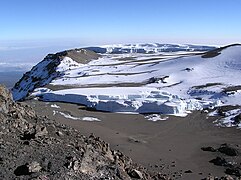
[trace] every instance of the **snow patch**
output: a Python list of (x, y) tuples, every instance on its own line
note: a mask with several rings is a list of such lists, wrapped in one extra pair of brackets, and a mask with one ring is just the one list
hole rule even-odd
[(52, 104), (51, 107), (54, 108), (60, 109), (60, 106), (56, 105), (57, 104)]
[(70, 114), (61, 112), (59, 111), (53, 110), (53, 115), (56, 116), (54, 115), (59, 114), (63, 116), (68, 119), (76, 120), (80, 120), (80, 118), (71, 116)]
[(83, 117), (82, 120), (85, 121), (101, 121), (97, 118), (93, 117)]
[(59, 114), (68, 119), (76, 120), (89, 121), (101, 121), (97, 118), (93, 117), (85, 117), (79, 118), (81, 117), (75, 117), (67, 113), (65, 113), (58, 111), (54, 110), (53, 113), (54, 117), (56, 114)]
[[(235, 119), (240, 113), (241, 115), (241, 109), (234, 109), (229, 111), (228, 111), (224, 113), (224, 118), (218, 119), (215, 121), (214, 122), (217, 126), (226, 127), (234, 127), (241, 128), (241, 121), (235, 121)], [(213, 112), (209, 113), (209, 116), (218, 116), (217, 110), (216, 110)]]
[(219, 115), (216, 109), (215, 111), (213, 111), (209, 113), (208, 112), (208, 116), (214, 116), (212, 117), (217, 116)]
[(68, 57), (64, 57), (60, 64), (58, 65), (57, 70), (57, 71), (62, 72), (69, 71), (73, 70), (82, 66), (82, 64), (78, 63), (70, 58)]
[(164, 121), (168, 119), (167, 115), (166, 117), (162, 117), (161, 115), (157, 114), (153, 114), (145, 116), (145, 120), (146, 118), (147, 120), (156, 122), (157, 121)]

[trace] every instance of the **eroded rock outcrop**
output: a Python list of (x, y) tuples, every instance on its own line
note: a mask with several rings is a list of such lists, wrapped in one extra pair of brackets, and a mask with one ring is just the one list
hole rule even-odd
[(57, 54), (49, 54), (40, 62), (36, 65), (29, 71), (25, 73), (22, 77), (15, 85), (12, 90), (14, 100), (23, 100), (30, 93), (36, 88), (42, 87), (48, 84), (53, 80), (58, 77), (62, 75), (60, 72), (58, 72), (57, 68), (65, 58), (71, 58), (74, 62), (82, 64), (85, 64), (92, 60), (97, 59), (101, 56), (92, 51), (85, 49), (71, 49), (73, 50), (68, 50), (56, 53)]

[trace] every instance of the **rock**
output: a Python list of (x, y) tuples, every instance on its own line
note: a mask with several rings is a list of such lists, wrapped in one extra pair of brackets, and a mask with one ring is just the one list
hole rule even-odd
[(184, 70), (189, 72), (194, 70), (194, 68), (184, 68), (186, 69)]
[(13, 102), (8, 91), (0, 86), (0, 159), (0, 179), (37, 179), (41, 180), (54, 179), (114, 179), (118, 180), (123, 179), (131, 179), (130, 174), (137, 179), (151, 179), (150, 173), (140, 165), (133, 163), (131, 159), (118, 151), (112, 151), (109, 144), (103, 141), (99, 138), (93, 135), (88, 138), (80, 134), (80, 132), (74, 129), (56, 122), (55, 120), (51, 120), (46, 117), (38, 116), (35, 113), (30, 107), (22, 104)]
[(241, 177), (241, 173), (239, 168), (227, 168), (225, 171), (225, 173), (230, 175), (234, 175), (238, 177)]
[(14, 174), (17, 176), (28, 175), (30, 175), (29, 170), (27, 166), (27, 164), (19, 166), (14, 170)]
[(66, 161), (65, 166), (69, 169), (74, 169), (72, 170), (76, 171), (80, 169), (80, 163), (77, 159), (76, 157), (68, 156), (70, 157), (66, 157), (67, 163)]
[(222, 166), (227, 166), (228, 165), (227, 161), (223, 158), (219, 157), (216, 157), (216, 158), (208, 162), (215, 164), (213, 165)]
[(215, 152), (217, 151), (212, 147), (202, 147), (201, 149), (204, 151)]
[(225, 175), (225, 176), (220, 178), (212, 176), (209, 176), (203, 179), (204, 180), (234, 180), (234, 178), (229, 175)]
[(160, 173), (157, 174), (153, 176), (152, 177), (153, 180), (170, 180), (172, 179), (167, 177), (167, 176)]
[(143, 179), (143, 176), (141, 172), (135, 169), (134, 169), (129, 173), (130, 177), (138, 179)]
[(240, 114), (236, 116), (235, 116), (233, 120), (234, 120), (233, 124), (237, 125), (241, 123), (241, 114)]
[(162, 77), (152, 77), (147, 80), (147, 84), (157, 83), (161, 82), (162, 83), (168, 83), (164, 80), (167, 78), (169, 78), (169, 76), (166, 76)]
[(45, 127), (39, 127), (39, 126), (35, 129), (37, 129), (36, 132), (36, 137), (44, 136), (48, 134), (47, 128)]
[(225, 175), (223, 178), (223, 180), (234, 180), (232, 176), (228, 175)]
[(36, 133), (34, 129), (29, 130), (25, 131), (24, 132), (20, 137), (21, 140), (28, 140), (35, 139), (35, 135)]
[(80, 163), (78, 161), (74, 161), (73, 166), (73, 170), (75, 171), (79, 170), (80, 167)]
[(47, 176), (45, 175), (41, 175), (39, 176), (34, 180), (49, 180), (51, 179)]
[(34, 161), (35, 162), (30, 163), (32, 164), (27, 164), (19, 166), (15, 169), (14, 173), (16, 176), (29, 175), (32, 173), (34, 173), (39, 172), (42, 168), (39, 163)]
[(58, 131), (55, 133), (59, 136), (63, 136), (64, 134), (60, 131)]
[(0, 85), (0, 112), (4, 113), (8, 113), (9, 111), (9, 106), (12, 102), (12, 96), (11, 94), (4, 86)]
[(218, 151), (229, 156), (237, 156), (238, 155), (238, 151), (234, 148), (227, 144), (222, 144), (218, 149)]
[(43, 159), (42, 157), (41, 166), (43, 171), (50, 171), (51, 170), (52, 164), (48, 159), (44, 157)]
[(190, 170), (186, 170), (186, 171), (183, 172), (185, 173), (194, 173)]
[(33, 162), (28, 165), (28, 169), (29, 173), (34, 173), (39, 172), (42, 168), (38, 162), (35, 161)]
[(219, 178), (213, 176), (209, 176), (203, 179), (204, 180), (219, 180)]

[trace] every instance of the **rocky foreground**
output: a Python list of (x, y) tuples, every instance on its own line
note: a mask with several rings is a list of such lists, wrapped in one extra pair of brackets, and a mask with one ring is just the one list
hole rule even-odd
[(38, 117), (35, 113), (28, 105), (24, 106), (18, 103), (13, 102), (11, 95), (3, 86), (0, 86), (0, 165), (0, 179), (40, 179), (44, 180), (51, 179), (133, 179), (167, 179), (159, 174), (152, 176), (142, 167), (132, 162), (132, 160), (124, 155), (120, 152), (111, 150), (108, 144), (93, 135), (89, 137), (81, 136), (78, 131), (61, 124), (54, 122), (46, 117)]

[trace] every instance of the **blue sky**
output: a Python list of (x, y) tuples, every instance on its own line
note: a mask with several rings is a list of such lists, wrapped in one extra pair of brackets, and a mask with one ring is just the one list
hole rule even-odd
[(19, 41), (37, 41), (41, 42), (52, 41), (67, 41), (80, 42), (80, 45), (89, 45), (114, 43), (135, 42), (195, 43), (198, 44), (224, 44), (237, 42), (241, 42), (241, 0), (202, 0), (198, 1), (190, 0), (2, 0), (0, 3), (0, 43), (12, 41), (14, 42)]

